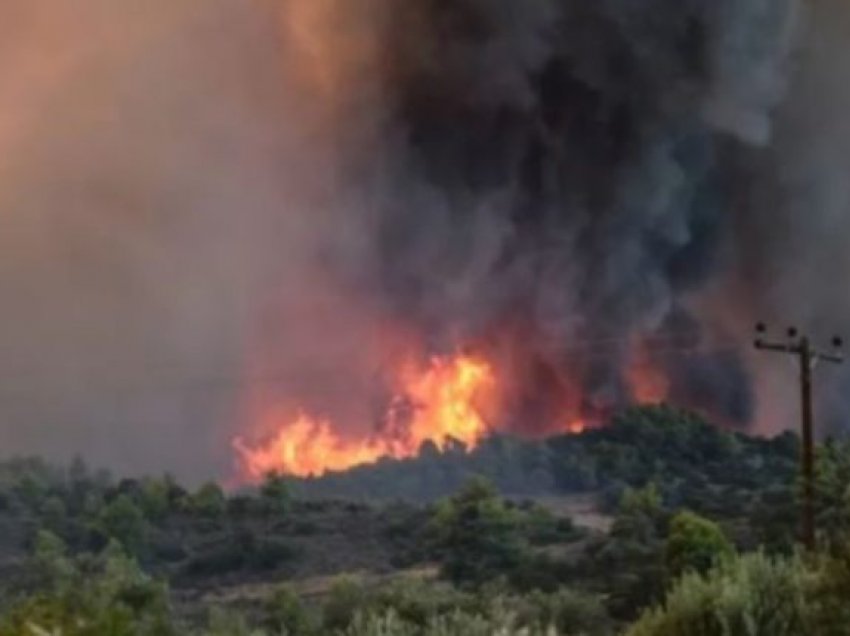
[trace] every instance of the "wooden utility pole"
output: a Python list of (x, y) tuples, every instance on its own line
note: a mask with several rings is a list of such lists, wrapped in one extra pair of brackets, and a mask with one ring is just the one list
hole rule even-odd
[(839, 364), (845, 360), (839, 352), (843, 345), (843, 340), (839, 337), (835, 337), (832, 342), (834, 350), (831, 354), (813, 349), (809, 336), (801, 336), (796, 328), (790, 328), (787, 333), (788, 339), (785, 343), (764, 341), (767, 330), (766, 325), (760, 324), (755, 328), (758, 334), (755, 344), (756, 349), (795, 355), (799, 360), (801, 393), (802, 455), (803, 500), (802, 521), (802, 541), (807, 549), (814, 550), (816, 543), (814, 497), (814, 472), (815, 468), (814, 449), (814, 428), (812, 386), (812, 371), (819, 360)]

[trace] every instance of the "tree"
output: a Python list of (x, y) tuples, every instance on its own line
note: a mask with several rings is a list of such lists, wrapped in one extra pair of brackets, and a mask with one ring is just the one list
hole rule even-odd
[(648, 541), (657, 537), (666, 519), (661, 497), (657, 487), (653, 482), (641, 489), (627, 489), (622, 495), (618, 512), (611, 534), (628, 536), (643, 541)]
[(37, 534), (35, 539), (33, 553), (31, 557), (31, 566), (43, 587), (53, 587), (65, 584), (71, 578), (73, 571), (73, 565), (67, 554), (67, 547), (60, 537), (47, 530), (40, 530)]
[(171, 506), (170, 496), (171, 490), (171, 485), (168, 478), (147, 478), (142, 481), (139, 494), (139, 503), (147, 519), (153, 522), (161, 521), (168, 513)]
[(61, 634), (65, 636), (125, 635), (144, 636), (175, 636), (179, 633), (170, 617), (166, 586), (145, 575), (133, 560), (126, 555), (118, 544), (112, 543), (98, 555), (67, 556), (61, 540), (47, 533), (41, 533), (37, 539), (35, 564), (42, 575), (37, 594), (25, 598), (11, 600), (0, 617), (0, 635), (11, 636), (38, 634)]
[(130, 552), (135, 554), (143, 545), (147, 529), (144, 515), (128, 495), (123, 494), (116, 497), (101, 509), (97, 518), (96, 527), (106, 536), (119, 542)]
[(221, 517), (225, 513), (227, 505), (226, 498), (224, 493), (219, 485), (213, 482), (208, 482), (199, 488), (197, 492), (193, 494), (189, 500), (189, 508), (195, 513), (205, 517), (217, 519)]
[(734, 551), (733, 546), (717, 524), (705, 518), (688, 511), (683, 511), (676, 515), (671, 522), (665, 549), (665, 563), (669, 574), (675, 577), (687, 571), (705, 573), (722, 559), (730, 557)]
[(601, 541), (591, 543), (585, 555), (583, 570), (587, 576), (601, 578), (608, 593), (608, 607), (613, 616), (619, 619), (632, 619), (641, 608), (659, 599), (664, 590), (665, 572), (663, 563), (664, 545), (664, 534), (668, 516), (663, 507), (660, 494), (653, 483), (640, 490), (627, 489), (623, 495), (613, 524), (608, 537)]
[(817, 528), (832, 548), (843, 546), (850, 528), (850, 443), (830, 440), (817, 448), (815, 472), (815, 502), (817, 517)]
[(51, 496), (44, 501), (41, 508), (41, 514), (42, 520), (46, 528), (61, 535), (66, 527), (68, 513), (67, 508), (63, 500), (57, 496)]
[(507, 508), (487, 481), (478, 478), (469, 482), (461, 492), (438, 505), (432, 524), (436, 539), (436, 546), (443, 558), (443, 575), (457, 583), (480, 584), (499, 576), (508, 574), (515, 569), (522, 559), (524, 547), (521, 537), (519, 520), (515, 512)]
[(267, 475), (265, 480), (260, 489), (261, 500), (265, 509), (274, 514), (283, 514), (289, 510), (291, 503), (291, 497), (289, 488), (284, 477), (276, 472), (272, 472)]

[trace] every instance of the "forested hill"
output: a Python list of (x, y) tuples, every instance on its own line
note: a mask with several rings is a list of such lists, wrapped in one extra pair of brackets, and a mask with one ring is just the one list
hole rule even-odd
[(495, 435), (470, 452), (458, 443), (441, 452), (432, 444), (423, 445), (418, 458), (405, 460), (384, 459), (379, 463), (317, 478), (292, 481), (293, 490), (301, 496), (323, 498), (435, 500), (455, 492), (473, 476), (483, 476), (507, 496), (531, 496), (604, 491), (616, 502), (625, 486), (640, 486), (654, 480), (663, 490), (665, 501), (702, 509), (714, 499), (727, 505), (738, 489), (743, 495), (739, 505), (749, 505), (748, 497), (756, 492), (769, 493), (774, 489), (786, 489), (793, 476), (799, 454), (798, 437), (789, 433), (770, 439), (722, 430), (694, 414), (665, 406), (633, 408), (615, 417), (609, 426), (576, 435), (567, 435), (533, 441)]
[[(486, 636), (600, 635), (665, 636), (770, 634), (780, 636), (850, 634), (845, 592), (850, 588), (850, 443), (825, 443), (818, 447), (816, 493), (819, 552), (804, 559), (795, 546), (799, 516), (797, 489), (798, 439), (791, 433), (770, 440), (722, 430), (690, 414), (662, 406), (625, 411), (605, 429), (533, 442), (497, 436), (470, 453), (456, 446), (443, 453), (427, 447), (417, 460), (389, 461), (314, 480), (290, 480), (272, 473), (259, 487), (229, 494), (212, 482), (189, 491), (167, 476), (117, 480), (78, 461), (63, 469), (34, 458), (0, 461), (0, 636), (31, 634), (30, 625), (70, 636), (114, 635), (295, 636)], [(584, 524), (571, 505), (577, 500), (591, 501), (602, 524)], [(728, 632), (726, 625), (757, 626)]]

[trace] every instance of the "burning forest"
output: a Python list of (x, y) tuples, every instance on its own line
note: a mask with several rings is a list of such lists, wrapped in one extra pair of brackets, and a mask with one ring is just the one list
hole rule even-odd
[[(14, 0), (0, 10), (5, 30), (0, 89), (1, 197), (8, 224), (0, 239), (0, 292), (10, 301), (0, 342), (7, 395), (3, 428), (10, 452), (39, 452), (59, 458), (84, 448), (94, 459), (134, 471), (177, 470), (194, 480), (213, 474), (252, 482), (271, 469), (313, 476), (381, 458), (414, 456), (423, 444), (476, 446), (493, 431), (535, 439), (551, 434), (598, 428), (627, 406), (665, 402), (694, 410), (726, 429), (776, 433), (791, 424), (784, 375), (753, 357), (748, 340), (755, 320), (781, 316), (809, 331), (838, 330), (850, 311), (828, 292), (830, 275), (846, 267), (845, 126), (824, 127), (844, 120), (843, 30), (848, 11), (837, 2), (747, 1), (367, 0), (152, 1), (131, 17), (124, 3), (85, 0), (73, 12), (56, 0)], [(845, 410), (842, 375), (824, 388), (823, 429), (835, 431)]]
[(0, 0), (0, 636), (64, 635), (517, 636), (841, 636), (850, 633), (846, 598), (850, 585), (850, 368), (840, 350), (850, 325), (850, 299), (841, 289), (850, 267), (850, 1), (841, 0)]
[[(340, 206), (365, 209), (370, 228), (352, 255), (329, 247), (326, 275), (384, 323), (403, 325), (423, 367), (413, 382), (386, 360), (370, 370), (382, 380), (351, 391), (345, 401), (384, 399), (376, 415), (358, 418), (349, 405), (319, 404), (316, 412), (305, 411), (297, 396), (271, 390), (249, 418), (267, 438), (254, 447), (240, 436), (236, 445), (244, 471), (256, 478), (271, 468), (311, 475), (385, 457), (410, 457), (426, 440), (442, 447), (450, 438), (473, 447), (488, 431), (537, 436), (598, 426), (627, 405), (668, 401), (695, 409), (725, 426), (744, 427), (755, 421), (755, 390), (738, 330), (747, 312), (725, 297), (718, 308), (701, 293), (732, 266), (725, 248), (734, 230), (736, 164), (770, 141), (773, 115), (783, 95), (796, 11), (791, 2), (752, 5), (659, 3), (657, 8), (562, 2), (375, 2), (358, 4), (327, 1), (283, 3), (283, 28), (298, 86), (321, 104), (319, 120), (331, 124), (331, 162), (352, 182)], [(465, 347), (478, 352), (478, 361), (451, 353)], [(287, 336), (283, 335), (277, 356), (286, 356)], [(277, 337), (264, 335), (260, 342), (276, 346)], [(382, 358), (380, 332), (373, 344)]]

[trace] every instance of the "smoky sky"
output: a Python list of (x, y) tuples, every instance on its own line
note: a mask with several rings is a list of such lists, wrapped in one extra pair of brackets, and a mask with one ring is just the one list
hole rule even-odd
[[(579, 384), (588, 410), (626, 402), (624, 367), (632, 339), (677, 337), (676, 346), (654, 349), (655, 363), (677, 378), (672, 395), (729, 423), (776, 431), (792, 423), (785, 373), (747, 351), (752, 321), (793, 321), (818, 333), (840, 330), (850, 314), (841, 286), (847, 268), (846, 47), (849, 13), (837, 0), (818, 0), (804, 11), (793, 1), (599, 0), (257, 0), (80, 0), (13, 0), (0, 7), (0, 298), (0, 430), (4, 454), (41, 453), (62, 459), (76, 453), (125, 472), (170, 470), (189, 480), (228, 474), (232, 435), (246, 432), (257, 406), (272, 401), (311, 408), (352, 430), (368, 430), (380, 401), (381, 373), (401, 348), (437, 353), (470, 341), (510, 361), (517, 343), (503, 333), (523, 333), (515, 392), (529, 403), (545, 402), (549, 376)], [(824, 387), (824, 418), (834, 425), (842, 411), (840, 374)], [(589, 356), (574, 350), (602, 342)]]

